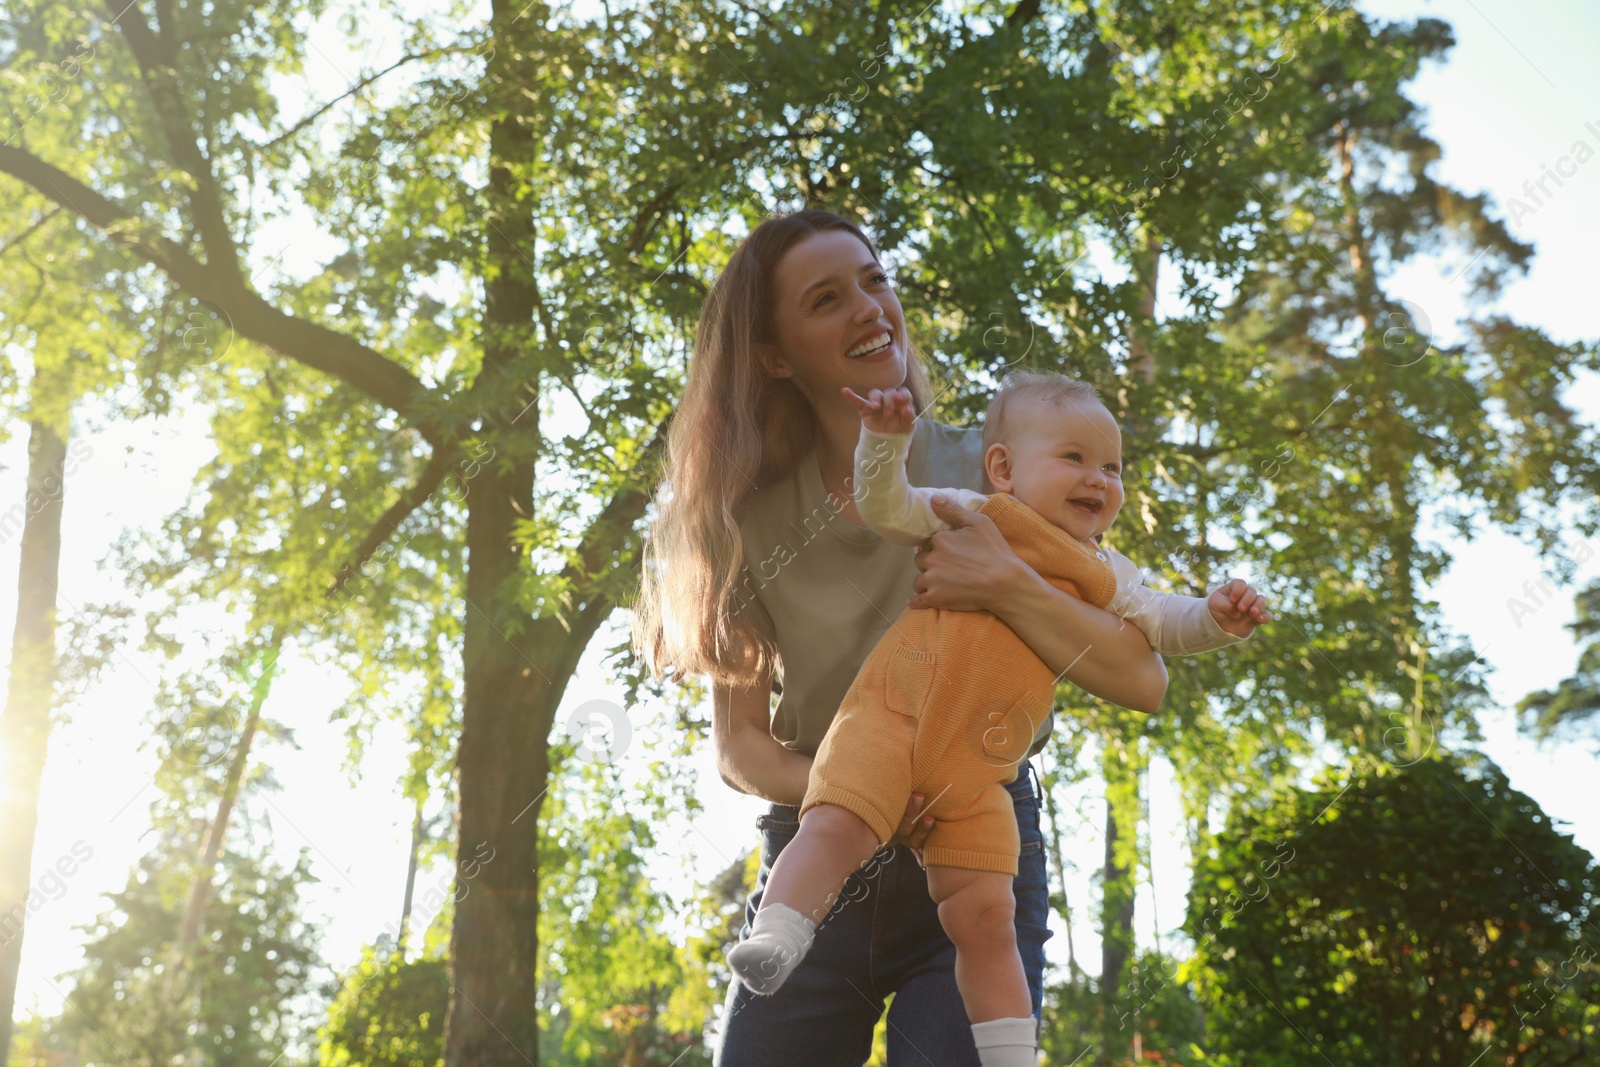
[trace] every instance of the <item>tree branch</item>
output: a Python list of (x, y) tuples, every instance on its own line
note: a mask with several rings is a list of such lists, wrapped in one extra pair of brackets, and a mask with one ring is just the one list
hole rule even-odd
[(178, 46), (176, 20), (171, 0), (157, 0), (157, 33), (163, 45), (163, 53), (171, 63), (175, 61)]
[[(210, 162), (200, 150), (175, 71), (177, 44), (175, 36), (162, 40), (150, 28), (135, 4), (109, 0), (107, 6), (135, 57), (171, 151), (172, 159), (194, 181), (189, 195), (208, 268), (222, 272), (228, 280), (244, 285), (237, 249), (229, 229)], [(163, 30), (176, 32), (169, 26)]]
[(785, 28), (777, 23), (768, 13), (740, 0), (734, 0), (735, 5), (747, 13), (755, 17), (772, 31), (775, 39), (781, 40), (786, 36)]
[(372, 557), (380, 546), (394, 533), (410, 514), (425, 503), (437, 489), (453, 466), (457, 453), (455, 449), (436, 447), (426, 467), (416, 483), (405, 491), (395, 503), (390, 506), (374, 525), (357, 548), (353, 556), (341, 566), (326, 596), (335, 597)]
[(682, 183), (676, 182), (669, 184), (639, 210), (630, 228), (629, 236), (623, 243), (623, 251), (630, 257), (636, 255), (655, 228), (655, 224), (668, 210)]
[(0, 173), (8, 173), (85, 220), (123, 249), (156, 266), (190, 295), (214, 305), (238, 334), (302, 364), (331, 375), (409, 419), (436, 446), (450, 444), (456, 435), (420, 409), (432, 392), (406, 369), (351, 337), (277, 309), (240, 282), (231, 282), (208, 264), (199, 263), (185, 248), (163, 236), (148, 237), (133, 211), (109, 199), (48, 162), (12, 146), (0, 145)]
[[(642, 486), (634, 485), (620, 491), (608, 503), (587, 530), (577, 550), (577, 561), (563, 569), (562, 578), (577, 590), (593, 589), (594, 576), (602, 571), (607, 560), (626, 545), (635, 536), (634, 523), (643, 514), (650, 497), (648, 485)], [(667, 434), (676, 414), (675, 410), (662, 423), (632, 469), (648, 482), (654, 463), (665, 448)], [(597, 592), (580, 610), (579, 619), (592, 619), (594, 613), (607, 614), (616, 604), (611, 598)]]
[(684, 270), (679, 269), (665, 271), (657, 277), (655, 281), (669, 280), (679, 282), (687, 286), (703, 298), (708, 294), (709, 290), (704, 281)]
[(283, 133), (257, 147), (263, 150), (271, 148), (292, 137), (342, 101), (357, 93), (403, 65), (419, 60), (466, 50), (462, 48), (444, 47), (405, 55), (386, 68), (359, 79), (346, 90), (300, 119)]
[(1042, 4), (1041, 0), (1021, 0), (1006, 19), (1005, 25), (1009, 28), (1021, 27), (1039, 15)]
[(40, 219), (27, 229), (24, 233), (0, 246), (0, 257), (11, 249), (22, 245), (60, 213), (63, 209), (59, 206), (41, 215)]

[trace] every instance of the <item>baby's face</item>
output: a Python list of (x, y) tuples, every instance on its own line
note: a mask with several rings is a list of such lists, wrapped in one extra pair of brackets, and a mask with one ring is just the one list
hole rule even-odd
[(997, 443), (986, 457), (991, 482), (997, 491), (1008, 492), (1081, 542), (1107, 531), (1124, 501), (1120, 430), (1112, 414), (1098, 402), (1058, 402), (1031, 400), (1013, 423), (1005, 443), (1010, 469), (1002, 472)]

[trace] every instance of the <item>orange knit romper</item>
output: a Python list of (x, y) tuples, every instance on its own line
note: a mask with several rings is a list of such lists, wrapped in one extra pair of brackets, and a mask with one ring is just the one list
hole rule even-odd
[[(856, 813), (885, 844), (903, 817), (911, 792), (922, 791), (929, 803), (923, 810), (936, 818), (923, 850), (925, 863), (1017, 875), (1020, 842), (1012, 800), (1003, 787), (1015, 779), (1017, 767), (1053, 706), (1056, 675), (1000, 618), (990, 612), (908, 607), (864, 661), (816, 754), (800, 813), (819, 803), (833, 803)], [(1102, 608), (1110, 604), (1117, 588), (1111, 563), (1009, 494), (992, 494), (978, 511), (990, 517), (1018, 556), (1054, 586)]]

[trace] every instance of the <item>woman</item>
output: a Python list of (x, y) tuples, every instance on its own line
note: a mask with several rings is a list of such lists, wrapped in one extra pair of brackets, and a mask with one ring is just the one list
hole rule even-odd
[[(921, 357), (906, 337), (902, 310), (870, 240), (852, 222), (830, 212), (807, 210), (767, 219), (743, 241), (706, 298), (686, 387), (668, 439), (668, 460), (634, 618), (634, 643), (657, 677), (705, 675), (712, 689), (717, 764), (726, 784), (772, 803), (757, 821), (763, 837), (758, 883), (746, 906), (746, 937), (771, 865), (795, 831), (813, 756), (860, 664), (907, 603), (953, 610), (989, 610), (1005, 621), (1053, 670), (1091, 693), (1138, 711), (1155, 711), (1166, 691), (1166, 670), (1139, 629), (1050, 585), (1020, 561), (988, 518), (947, 503), (939, 514), (954, 526), (915, 550), (881, 539), (859, 520), (850, 483), (860, 418), (840, 392), (907, 387), (922, 413), (933, 399)], [(978, 1056), (954, 978), (954, 947), (942, 930), (916, 851), (932, 822), (916, 816), (926, 798), (913, 797), (895, 839), (856, 875), (817, 930), (812, 950), (776, 995), (762, 998), (731, 982), (716, 1062), (721, 1067), (858, 1067), (869, 1057), (872, 1032), (888, 994), (896, 994), (888, 1018), (889, 1063), (977, 1067)], [(1040, 1013), (1047, 920), (1047, 883), (1031, 764), (1026, 762), (1010, 787), (1023, 843), (1014, 917), (1036, 1018)], [(907, 465), (913, 483), (981, 489), (981, 427), (964, 429), (922, 420)], [(1030, 758), (1049, 738), (1048, 720), (1029, 750)]]

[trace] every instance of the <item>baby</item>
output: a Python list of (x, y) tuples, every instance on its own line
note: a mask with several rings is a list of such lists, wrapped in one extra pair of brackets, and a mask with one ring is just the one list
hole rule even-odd
[[(1012, 883), (1018, 871), (1019, 839), (1012, 800), (1005, 789), (1053, 705), (1057, 675), (1002, 621), (991, 612), (908, 608), (866, 658), (815, 756), (797, 834), (774, 863), (749, 937), (726, 954), (734, 974), (755, 993), (775, 993), (810, 948), (815, 929), (851, 873), (890, 840), (914, 790), (932, 798), (923, 811), (939, 813), (923, 849), (930, 894), (957, 953), (956, 976), (983, 1067), (1033, 1067), (1037, 1026), (1015, 937)], [(1054, 586), (1114, 612), (1141, 628), (1155, 650), (1171, 656), (1206, 651), (1242, 640), (1271, 616), (1256, 591), (1238, 578), (1201, 600), (1145, 589), (1138, 567), (1098, 542), (1122, 506), (1120, 430), (1089, 384), (1063, 376), (1018, 371), (1007, 377), (985, 417), (983, 466), (992, 493), (910, 487), (905, 463), (915, 418), (908, 389), (844, 394), (862, 416), (854, 492), (860, 518), (884, 538), (915, 546), (947, 526), (931, 509), (936, 493), (989, 517), (1020, 558)]]

